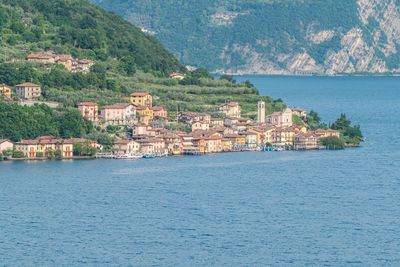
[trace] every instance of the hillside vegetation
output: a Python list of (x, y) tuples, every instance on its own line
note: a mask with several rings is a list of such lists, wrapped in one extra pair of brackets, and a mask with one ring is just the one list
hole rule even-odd
[(54, 50), (58, 53), (69, 53), (76, 58), (86, 58), (98, 61), (104, 61), (111, 57), (121, 59), (128, 57), (132, 57), (136, 65), (145, 71), (153, 71), (166, 74), (176, 71), (183, 70), (183, 67), (175, 57), (163, 48), (161, 44), (153, 37), (144, 34), (137, 28), (114, 13), (107, 12), (85, 0), (1, 0), (0, 5), (1, 61), (7, 61), (18, 59), (24, 59), (30, 51)]
[(391, 0), (354, 0), (346, 1), (324, 0), (272, 0), (268, 1), (254, 0), (245, 1), (235, 0), (206, 0), (202, 1), (192, 0), (91, 0), (107, 9), (114, 11), (156, 37), (185, 64), (203, 66), (212, 71), (232, 73), (287, 74), (322, 74), (326, 75), (343, 74), (400, 72), (400, 28), (399, 1)]
[[(0, 28), (1, 32), (0, 45), (3, 55), (0, 66), (0, 82), (12, 86), (28, 81), (41, 85), (42, 94), (39, 100), (59, 102), (61, 108), (77, 107), (77, 103), (89, 101), (98, 102), (100, 106), (120, 102), (128, 102), (130, 93), (137, 91), (147, 91), (155, 96), (154, 104), (166, 107), (171, 111), (201, 111), (216, 112), (219, 104), (228, 101), (239, 101), (250, 116), (254, 116), (257, 100), (266, 99), (268, 112), (283, 109), (285, 105), (280, 100), (276, 101), (266, 96), (259, 96), (256, 88), (248, 82), (237, 83), (228, 77), (217, 81), (203, 67), (191, 72), (186, 70), (173, 55), (167, 52), (155, 38), (144, 34), (137, 28), (117, 15), (107, 12), (85, 0), (57, 0), (53, 1), (37, 0), (2, 0), (0, 4)], [(89, 73), (70, 72), (62, 65), (30, 62), (25, 59), (31, 52), (53, 50), (60, 54), (71, 53), (74, 58), (89, 58), (96, 62)], [(181, 81), (167, 77), (172, 71), (182, 71), (188, 76)]]

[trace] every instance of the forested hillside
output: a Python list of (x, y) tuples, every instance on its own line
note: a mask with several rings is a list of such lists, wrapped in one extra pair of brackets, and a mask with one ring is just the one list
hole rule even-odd
[(146, 71), (155, 71), (166, 74), (183, 69), (177, 59), (167, 51), (163, 47), (154, 37), (144, 34), (137, 28), (116, 14), (105, 11), (86, 0), (0, 0), (1, 61), (10, 61), (18, 59), (25, 59), (27, 54), (32, 51), (49, 50), (54, 50), (59, 53), (70, 53), (76, 58), (87, 58), (98, 61), (104, 61), (111, 57), (119, 59), (126, 57), (132, 57), (136, 66)]
[(184, 63), (190, 65), (203, 66), (212, 71), (232, 73), (300, 74), (326, 74), (324, 75), (367, 73), (391, 73), (400, 71), (400, 29), (399, 0), (351, 0), (347, 1), (325, 0), (272, 0), (268, 1), (254, 0), (245, 1), (231, 0), (91, 0), (109, 10), (115, 11), (148, 33), (155, 36)]

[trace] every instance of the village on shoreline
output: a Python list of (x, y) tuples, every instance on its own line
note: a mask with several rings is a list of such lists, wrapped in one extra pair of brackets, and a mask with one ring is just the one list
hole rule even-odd
[[(325, 138), (340, 138), (340, 131), (331, 129), (318, 129), (311, 131), (306, 127), (307, 114), (306, 110), (298, 108), (287, 108), (283, 111), (266, 115), (265, 101), (259, 101), (256, 120), (242, 117), (241, 106), (238, 102), (223, 103), (218, 106), (219, 117), (211, 117), (209, 113), (189, 112), (179, 112), (171, 113), (166, 109), (160, 106), (153, 106), (153, 96), (145, 92), (135, 92), (130, 95), (130, 102), (99, 107), (98, 103), (84, 102), (79, 104), (78, 108), (82, 116), (93, 123), (97, 127), (130, 127), (131, 131), (126, 131), (124, 138), (117, 138), (111, 148), (106, 149), (95, 141), (82, 138), (75, 138), (63, 139), (52, 136), (42, 136), (32, 140), (22, 140), (15, 142), (5, 139), (0, 139), (0, 150), (7, 159), (27, 160), (44, 159), (102, 158), (126, 159), (141, 158), (148, 158), (177, 155), (198, 155), (224, 152), (247, 151), (317, 150), (326, 148), (320, 141)], [(29, 83), (16, 85), (16, 91), (24, 100), (40, 94), (40, 86)], [(170, 126), (178, 122), (187, 126), (188, 131), (174, 130)], [(294, 123), (293, 117), (301, 118), (302, 124)]]
[[(356, 137), (356, 143), (345, 142), (343, 129), (349, 128), (357, 131), (353, 136), (361, 136), (358, 128), (350, 128), (350, 123), (342, 113), (341, 128), (332, 129), (326, 125), (320, 124), (318, 114), (313, 111), (309, 112), (300, 108), (289, 108), (284, 105), (277, 111), (267, 111), (266, 104), (261, 95), (250, 102), (257, 110), (249, 113), (242, 114), (242, 105), (238, 102), (218, 102), (211, 108), (212, 112), (172, 111), (162, 106), (153, 106), (153, 99), (157, 101), (161, 98), (144, 90), (134, 92), (120, 100), (127, 102), (103, 105), (93, 102), (78, 102), (76, 112), (79, 110), (78, 116), (83, 118), (99, 131), (105, 132), (113, 141), (105, 145), (93, 139), (85, 138), (81, 135), (70, 135), (63, 139), (57, 136), (40, 136), (34, 139), (18, 139), (13, 142), (7, 138), (0, 139), (0, 159), (15, 160), (74, 159), (85, 158), (129, 159), (184, 155), (197, 155), (226, 152), (255, 151), (342, 149), (346, 146), (357, 146), (359, 142)], [(0, 98), (4, 101), (24, 106), (46, 105), (61, 114), (65, 111), (58, 109), (58, 102), (36, 101), (43, 98), (43, 93), (40, 85), (29, 82), (15, 85), (14, 89), (4, 84), (0, 85)], [(57, 54), (51, 50), (27, 55), (27, 61), (40, 63), (49, 68), (62, 64), (68, 72), (90, 73), (94, 67), (95, 62), (87, 59), (74, 59), (71, 55)], [(185, 80), (188, 76), (184, 73), (174, 72), (168, 75), (170, 80)], [(241, 104), (249, 104), (247, 100)]]

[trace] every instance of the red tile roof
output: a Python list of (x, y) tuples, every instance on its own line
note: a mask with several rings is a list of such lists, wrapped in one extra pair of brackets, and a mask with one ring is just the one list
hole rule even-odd
[(151, 109), (154, 111), (159, 111), (163, 110), (167, 111), (168, 110), (163, 107), (159, 106), (155, 106), (150, 108)]
[(122, 140), (117, 140), (116, 139), (115, 144), (127, 144), (131, 142), (136, 142), (136, 141), (128, 139), (120, 139)]
[(129, 96), (135, 96), (133, 97), (140, 96), (146, 96), (150, 94), (146, 92), (136, 92), (134, 93), (133, 93)]
[(16, 87), (40, 87), (40, 85), (35, 84), (31, 83), (27, 82), (29, 83), (24, 83), (16, 85)]
[(130, 105), (133, 105), (130, 103), (119, 103), (112, 105), (108, 106), (104, 106), (100, 109), (124, 109)]
[(97, 103), (89, 102), (83, 102), (77, 105), (80, 106), (98, 106), (98, 104)]
[(227, 106), (235, 107), (236, 106), (240, 106), (240, 104), (236, 102), (232, 102), (228, 103), (224, 103), (220, 105), (220, 107)]

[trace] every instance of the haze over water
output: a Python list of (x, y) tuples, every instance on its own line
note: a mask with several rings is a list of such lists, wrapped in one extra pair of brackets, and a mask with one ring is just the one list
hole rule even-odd
[(231, 153), (197, 157), (173, 157), (160, 159), (128, 161), (108, 160), (47, 162), (5, 162), (0, 164), (0, 265), (115, 265), (208, 266), (323, 265), (341, 266), (400, 265), (400, 143), (400, 78), (394, 77), (282, 77), (244, 76), (236, 79), (250, 79), (263, 94), (282, 99), (290, 106), (316, 110), (326, 123), (332, 122), (344, 111), (350, 120), (360, 125), (367, 142), (360, 147), (341, 151), (291, 152), (265, 152)]

